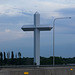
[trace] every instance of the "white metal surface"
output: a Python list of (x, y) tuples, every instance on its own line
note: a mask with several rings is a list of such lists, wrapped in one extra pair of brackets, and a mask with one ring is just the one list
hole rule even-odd
[(40, 15), (37, 11), (34, 15), (34, 25), (24, 25), (22, 28), (23, 31), (34, 31), (34, 62), (36, 65), (40, 65), (40, 31), (48, 31), (52, 29), (53, 28), (48, 25), (47, 26), (43, 25), (45, 26), (41, 25), (40, 24)]

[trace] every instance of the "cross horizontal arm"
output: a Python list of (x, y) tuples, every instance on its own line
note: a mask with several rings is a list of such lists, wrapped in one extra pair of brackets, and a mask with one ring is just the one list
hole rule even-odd
[(21, 29), (24, 31), (35, 31), (33, 30), (37, 29), (41, 31), (48, 31), (52, 29), (53, 28), (48, 25), (41, 25), (37, 26), (31, 25), (23, 25)]
[(48, 31), (52, 29), (53, 28), (48, 25), (46, 26), (47, 25), (43, 26), (45, 25), (39, 25), (41, 26), (37, 26), (37, 30), (38, 29), (41, 31)]
[(34, 25), (23, 25), (21, 29), (24, 31), (34, 31), (35, 27)]

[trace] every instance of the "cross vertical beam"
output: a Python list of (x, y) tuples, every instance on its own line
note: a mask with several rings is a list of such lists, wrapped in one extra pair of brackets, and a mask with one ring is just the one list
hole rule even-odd
[(39, 65), (40, 65), (40, 33), (39, 29), (35, 28), (40, 25), (40, 15), (37, 11), (34, 15), (34, 23), (35, 27), (34, 34), (34, 64)]

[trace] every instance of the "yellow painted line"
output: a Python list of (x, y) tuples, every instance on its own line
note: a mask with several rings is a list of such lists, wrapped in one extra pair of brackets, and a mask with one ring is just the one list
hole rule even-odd
[(71, 68), (70, 70), (72, 71), (74, 69)]
[(28, 72), (24, 72), (25, 75), (26, 73), (26, 75), (30, 73)]

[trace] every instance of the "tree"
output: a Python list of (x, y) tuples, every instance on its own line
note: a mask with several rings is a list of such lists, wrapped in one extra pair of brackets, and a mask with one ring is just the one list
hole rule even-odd
[(13, 61), (14, 57), (14, 54), (12, 50), (11, 54), (11, 58)]
[(6, 55), (4, 51), (4, 64), (6, 64)]
[(6, 59), (6, 55), (4, 51), (4, 61)]
[(17, 60), (17, 54), (16, 52), (15, 57)]
[(18, 54), (19, 59), (18, 64), (21, 65), (21, 53), (19, 51)]
[(21, 58), (21, 54), (22, 53), (18, 52), (18, 57)]
[(13, 66), (14, 62), (14, 54), (12, 50), (11, 55), (11, 63)]
[(3, 55), (1, 51), (1, 60), (3, 60)]
[(1, 51), (0, 54), (0, 58), (1, 64), (2, 66), (3, 56), (2, 52)]
[(10, 56), (10, 52), (7, 52), (7, 57), (9, 60)]

